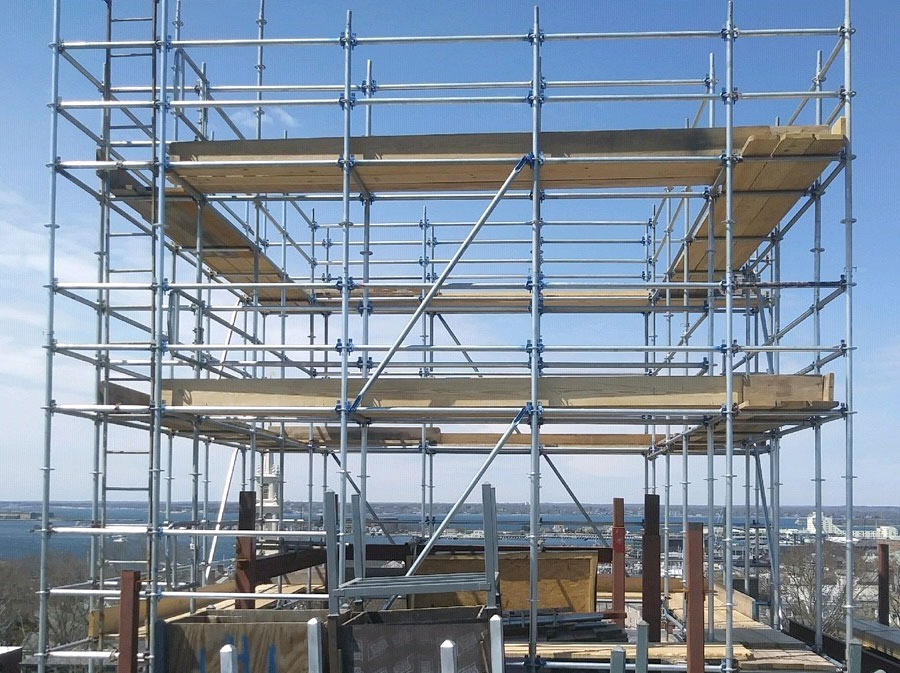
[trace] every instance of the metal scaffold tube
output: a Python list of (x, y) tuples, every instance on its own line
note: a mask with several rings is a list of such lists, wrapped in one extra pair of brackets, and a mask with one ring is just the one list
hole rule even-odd
[(41, 554), (39, 574), (39, 625), (38, 644), (36, 653), (39, 673), (46, 673), (49, 639), (48, 601), (49, 597), (48, 561), (50, 532), (50, 505), (52, 458), (53, 388), (53, 360), (55, 337), (55, 302), (57, 211), (57, 186), (58, 176), (55, 165), (58, 154), (58, 112), (57, 103), (59, 95), (60, 23), (60, 0), (54, 0), (52, 34), (50, 48), (52, 52), (51, 61), (50, 118), (49, 143), (49, 194), (48, 219), (46, 224), (48, 239), (47, 328), (46, 333), (45, 366), (44, 426), (42, 469)]
[(727, 0), (726, 26), (722, 34), (725, 41), (725, 90), (723, 96), (725, 107), (725, 151), (723, 159), (725, 166), (725, 268), (724, 273), (725, 315), (725, 361), (724, 365), (725, 387), (725, 400), (722, 412), (725, 418), (725, 479), (726, 483), (725, 504), (725, 518), (723, 535), (725, 596), (725, 653), (723, 669), (726, 673), (734, 672), (734, 630), (733, 543), (734, 417), (735, 413), (734, 402), (733, 296), (734, 290), (733, 267), (734, 223), (734, 107), (736, 100), (734, 84), (734, 44), (736, 36), (733, 0)]
[(342, 248), (341, 303), (340, 397), (340, 472), (338, 520), (339, 534), (337, 579), (339, 584), (344, 583), (346, 570), (346, 543), (345, 539), (347, 504), (348, 450), (348, 427), (350, 412), (350, 403), (348, 395), (349, 359), (349, 307), (351, 283), (350, 270), (350, 232), (352, 224), (350, 219), (351, 179), (353, 168), (351, 152), (351, 115), (352, 105), (351, 80), (352, 74), (351, 61), (355, 38), (352, 32), (352, 12), (347, 10), (345, 30), (340, 43), (344, 51), (344, 89), (342, 106), (343, 116), (343, 145), (340, 163), (342, 170), (343, 197), (342, 202), (342, 229), (343, 233)]
[(531, 156), (532, 160), (531, 284), (530, 395), (529, 407), (530, 419), (530, 455), (529, 562), (529, 643), (528, 656), (531, 667), (536, 671), (539, 665), (537, 651), (539, 597), (538, 593), (540, 528), (540, 459), (541, 451), (540, 428), (542, 417), (538, 387), (541, 374), (542, 352), (541, 322), (543, 277), (542, 268), (541, 211), (541, 192), (540, 169), (543, 158), (541, 150), (541, 110), (544, 96), (541, 67), (541, 46), (543, 35), (540, 26), (539, 8), (535, 5), (533, 25), (530, 35), (532, 50), (532, 89), (530, 99), (532, 114)]
[[(169, 112), (169, 102), (161, 87), (155, 103), (156, 141), (155, 182), (154, 189), (156, 200), (156, 221), (153, 231), (154, 250), (153, 261), (155, 283), (151, 356), (153, 363), (151, 378), (151, 399), (152, 415), (149, 498), (149, 515), (150, 527), (153, 531), (159, 527), (160, 506), (161, 449), (163, 429), (163, 357), (167, 344), (165, 328), (165, 308), (167, 279), (165, 273), (166, 235), (166, 174), (168, 158), (167, 143), (167, 120)], [(148, 642), (149, 673), (162, 670), (162, 662), (157, 661), (158, 654), (157, 643), (160, 636), (156, 627), (159, 596), (159, 538), (151, 532), (148, 536), (149, 550), (148, 556), (149, 570), (148, 620), (150, 624)], [(169, 24), (168, 0), (163, 0), (159, 3), (158, 26), (160, 36), (157, 52), (158, 65), (156, 70), (159, 81), (164, 82), (168, 71), (169, 43), (166, 32)]]
[(854, 92), (852, 86), (852, 61), (851, 46), (854, 29), (851, 20), (851, 0), (844, 0), (844, 16), (841, 30), (844, 41), (844, 115), (846, 139), (844, 153), (844, 212), (843, 216), (845, 256), (844, 265), (844, 277), (847, 284), (845, 295), (845, 406), (845, 504), (846, 508), (845, 545), (845, 566), (846, 578), (844, 639), (846, 644), (845, 660), (849, 667), (853, 651), (853, 628), (855, 595), (853, 521), (854, 514), (853, 415), (855, 411), (853, 403), (853, 287), (854, 283), (853, 242), (854, 223), (852, 167), (853, 162), (852, 123), (851, 111)]

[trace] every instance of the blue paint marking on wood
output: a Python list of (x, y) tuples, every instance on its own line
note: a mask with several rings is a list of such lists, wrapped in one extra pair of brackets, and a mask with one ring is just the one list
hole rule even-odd
[(239, 669), (245, 673), (250, 673), (251, 670), (250, 665), (250, 645), (249, 638), (246, 634), (241, 637), (241, 647), (238, 655), (239, 665)]
[(270, 644), (268, 648), (268, 673), (277, 673), (276, 664), (276, 647), (274, 644)]
[(201, 646), (198, 655), (199, 673), (206, 673), (207, 669), (206, 664), (206, 648)]

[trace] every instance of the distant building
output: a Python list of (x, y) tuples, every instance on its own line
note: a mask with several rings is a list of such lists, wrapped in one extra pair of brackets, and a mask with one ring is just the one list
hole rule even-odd
[[(833, 517), (825, 515), (822, 516), (822, 532), (826, 535), (843, 535), (843, 530), (833, 523)], [(814, 514), (810, 514), (807, 518), (806, 532), (813, 534), (817, 533), (816, 522), (816, 518)]]
[[(855, 539), (874, 539), (895, 540), (900, 539), (900, 532), (896, 526), (884, 525), (877, 526), (862, 526), (854, 527), (853, 533)], [(844, 536), (844, 530), (835, 525), (831, 516), (822, 516), (822, 523), (823, 534), (829, 536)], [(816, 534), (816, 528), (815, 515), (811, 514), (807, 517), (806, 532), (810, 534)]]

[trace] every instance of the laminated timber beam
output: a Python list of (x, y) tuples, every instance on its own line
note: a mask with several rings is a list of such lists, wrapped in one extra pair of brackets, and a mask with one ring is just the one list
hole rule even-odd
[[(720, 408), (725, 402), (725, 377), (669, 376), (652, 377), (635, 375), (627, 376), (574, 377), (550, 376), (541, 378), (538, 391), (540, 402), (546, 409), (585, 408), (620, 409), (624, 410)], [(336, 379), (272, 379), (258, 380), (168, 379), (163, 382), (165, 405), (173, 412), (190, 412), (192, 407), (200, 407), (202, 413), (213, 413), (207, 407), (231, 409), (238, 415), (244, 409), (322, 408), (333, 410), (335, 402), (340, 396), (340, 381)], [(402, 378), (379, 378), (361, 403), (360, 411), (396, 408), (492, 409), (502, 407), (520, 408), (528, 397), (529, 380), (523, 378), (501, 377), (463, 379), (430, 377), (426, 379)], [(777, 416), (779, 409), (833, 405), (833, 377), (829, 375), (736, 375), (732, 402), (742, 410), (767, 410)], [(349, 395), (357, 395), (365, 379), (350, 379)]]

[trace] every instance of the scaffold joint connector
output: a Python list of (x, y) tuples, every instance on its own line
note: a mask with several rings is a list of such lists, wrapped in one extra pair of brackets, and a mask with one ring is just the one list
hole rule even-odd
[(361, 300), (358, 304), (357, 310), (360, 315), (371, 315), (374, 311), (374, 307), (373, 303), (369, 300)]
[(545, 102), (545, 98), (541, 93), (536, 96), (530, 92), (526, 97), (526, 101), (532, 108), (536, 104), (541, 105)]
[(727, 40), (731, 38), (735, 40), (740, 36), (740, 32), (738, 28), (732, 25), (730, 30), (728, 26), (723, 27), (720, 32), (721, 37), (723, 40)]
[(358, 43), (356, 34), (351, 32), (348, 40), (348, 35), (346, 31), (345, 31), (340, 34), (339, 41), (339, 45), (343, 48), (350, 47), (351, 49), (355, 47)]
[(367, 371), (372, 369), (374, 363), (372, 357), (367, 357), (365, 362), (361, 355), (357, 359), (356, 366), (360, 371), (365, 367)]
[(526, 41), (533, 45), (536, 39), (540, 45), (545, 41), (545, 34), (543, 30), (538, 30), (537, 34), (531, 29), (526, 36)]
[[(348, 276), (346, 282), (346, 286), (349, 292), (350, 291), (354, 290), (357, 286), (353, 278)], [(335, 286), (338, 292), (342, 292), (344, 288), (344, 283), (343, 278), (339, 278), (335, 281)]]
[(727, 104), (729, 102), (733, 104), (739, 100), (740, 96), (739, 90), (734, 87), (730, 93), (723, 87), (720, 95), (723, 102)]
[(351, 154), (348, 159), (341, 155), (337, 158), (337, 165), (345, 170), (350, 170), (354, 167), (355, 163), (355, 157)]
[(369, 96), (373, 96), (378, 88), (376, 80), (372, 79), (373, 80), (363, 80), (360, 86), (360, 90), (365, 93)]
[(336, 342), (335, 347), (336, 352), (341, 353), (345, 351), (345, 349), (347, 353), (353, 352), (354, 346), (352, 338), (348, 338), (346, 346), (343, 344), (342, 339), (338, 338)]

